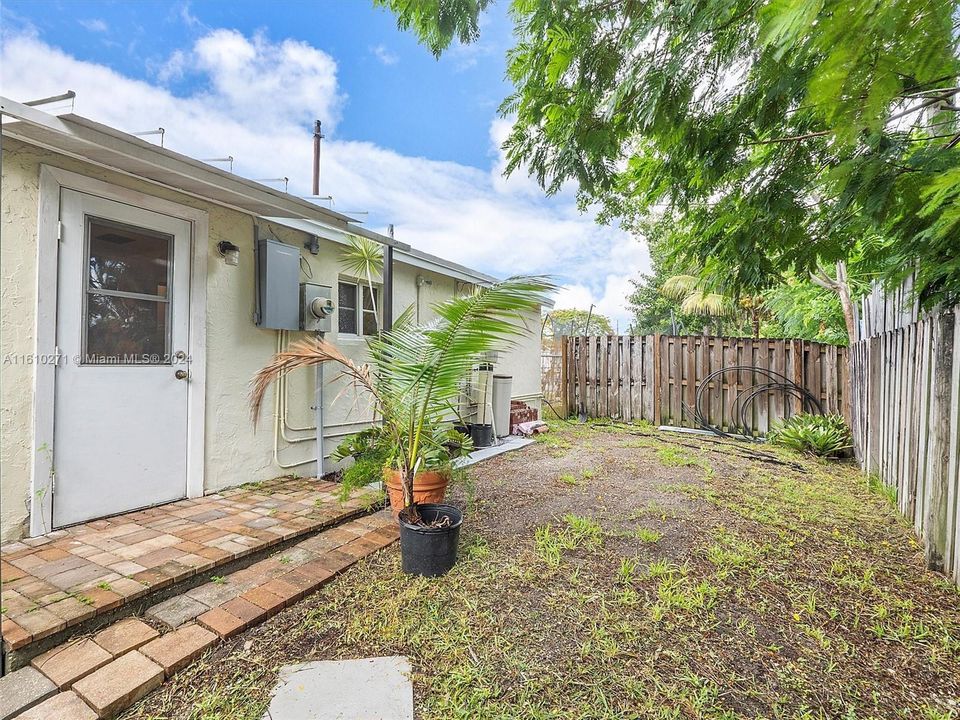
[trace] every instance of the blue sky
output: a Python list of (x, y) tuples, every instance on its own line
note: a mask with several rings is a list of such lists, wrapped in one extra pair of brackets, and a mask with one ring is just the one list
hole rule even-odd
[(21, 99), (76, 89), (76, 112), (128, 131), (167, 127), (167, 146), (195, 157), (236, 156), (235, 171), (250, 178), (290, 176), (292, 193), (309, 192), (309, 136), (314, 116), (325, 122), (323, 194), (334, 194), (335, 210), (365, 210), (372, 230), (394, 221), (403, 241), (500, 276), (518, 272), (552, 272), (565, 287), (557, 299), (561, 306), (586, 306), (593, 302), (624, 325), (628, 317), (623, 301), (631, 277), (648, 265), (642, 244), (615, 228), (601, 228), (576, 210), (571, 191), (549, 199), (523, 174), (503, 180), (500, 144), (510, 125), (496, 110), (511, 88), (504, 78), (505, 53), (513, 43), (505, 0), (485, 14), (479, 43), (453, 47), (438, 61), (409, 33), (398, 31), (393, 15), (365, 0), (305, 0), (297, 2), (158, 2), (154, 0), (3, 0), (2, 93)]

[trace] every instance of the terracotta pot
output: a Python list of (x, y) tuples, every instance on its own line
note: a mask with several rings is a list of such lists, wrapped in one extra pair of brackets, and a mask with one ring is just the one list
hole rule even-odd
[[(415, 504), (430, 503), (442, 503), (450, 480), (450, 471), (445, 469), (419, 472), (414, 478), (414, 500)], [(384, 478), (388, 491), (392, 511), (395, 519), (404, 506), (404, 499), (401, 475), (400, 471), (389, 468), (384, 468)]]

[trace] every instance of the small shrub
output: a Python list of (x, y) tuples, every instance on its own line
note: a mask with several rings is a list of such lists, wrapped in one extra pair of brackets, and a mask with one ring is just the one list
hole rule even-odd
[(805, 452), (822, 457), (842, 457), (852, 448), (850, 431), (841, 415), (823, 415), (801, 414), (792, 417), (774, 427), (768, 434), (767, 438), (769, 442), (801, 452)]

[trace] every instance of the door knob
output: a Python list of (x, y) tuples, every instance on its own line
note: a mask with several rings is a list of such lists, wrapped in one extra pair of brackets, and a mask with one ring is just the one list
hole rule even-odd
[(189, 375), (188, 371), (180, 369), (175, 371), (175, 378), (180, 380), (184, 380), (188, 379)]

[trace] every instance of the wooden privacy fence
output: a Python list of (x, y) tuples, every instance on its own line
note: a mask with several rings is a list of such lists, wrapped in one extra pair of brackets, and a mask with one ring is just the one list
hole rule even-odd
[[(846, 348), (809, 341), (702, 336), (612, 336), (564, 337), (561, 343), (561, 385), (563, 389), (563, 413), (572, 414), (583, 412), (589, 417), (646, 420), (659, 425), (698, 427), (693, 414), (698, 387), (715, 371), (736, 366), (754, 366), (780, 375), (810, 392), (821, 404), (824, 412), (849, 414)], [(766, 434), (772, 423), (801, 411), (801, 399), (774, 389), (761, 392), (759, 386), (770, 383), (770, 377), (744, 369), (724, 373), (711, 379), (703, 390), (700, 406), (705, 418), (713, 426), (729, 431), (741, 427), (738, 399), (748, 398), (754, 388), (759, 392), (746, 406), (747, 429), (756, 434)]]
[(851, 364), (854, 436), (858, 459), (866, 472), (878, 474), (884, 483), (896, 489), (899, 508), (924, 542), (928, 566), (960, 580), (960, 370), (960, 306), (917, 320), (917, 314), (895, 296), (888, 297), (875, 293), (865, 299), (862, 312), (865, 337), (851, 348)]

